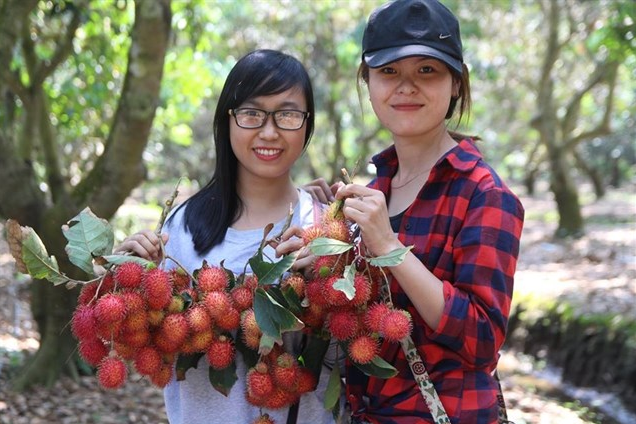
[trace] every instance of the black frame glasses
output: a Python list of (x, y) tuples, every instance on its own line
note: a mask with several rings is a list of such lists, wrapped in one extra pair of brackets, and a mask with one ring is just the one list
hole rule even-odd
[(236, 124), (241, 128), (248, 129), (255, 129), (263, 127), (266, 123), (269, 116), (273, 116), (274, 123), (280, 130), (298, 130), (303, 126), (310, 113), (298, 110), (290, 109), (284, 109), (272, 111), (268, 111), (256, 108), (238, 108), (236, 109), (229, 109), (229, 114), (234, 116)]

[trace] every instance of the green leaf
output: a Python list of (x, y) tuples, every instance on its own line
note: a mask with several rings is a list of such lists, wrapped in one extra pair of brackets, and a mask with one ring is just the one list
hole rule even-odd
[(253, 272), (257, 275), (259, 285), (271, 285), (278, 281), (281, 276), (291, 268), (296, 258), (297, 254), (291, 254), (283, 256), (281, 260), (275, 263), (268, 262), (263, 260), (262, 255), (258, 254), (248, 260)]
[(346, 296), (348, 300), (352, 300), (355, 296), (355, 292), (354, 279), (356, 271), (355, 265), (351, 264), (346, 266), (343, 274), (343, 278), (339, 278), (334, 282), (333, 287), (335, 289), (343, 292)]
[(217, 370), (210, 366), (209, 369), (209, 380), (213, 387), (220, 393), (227, 397), (231, 389), (238, 378), (236, 372), (236, 365), (233, 361), (229, 366), (221, 370)]
[(128, 255), (107, 255), (101, 257), (109, 263), (116, 265), (120, 265), (126, 262), (135, 262), (141, 265), (145, 268), (149, 266), (154, 264), (153, 262), (136, 256)]
[(91, 210), (87, 207), (75, 217), (68, 222), (68, 226), (63, 229), (64, 235), (68, 241), (65, 250), (71, 262), (84, 271), (89, 274), (93, 274), (93, 258), (111, 253), (113, 248), (114, 239), (114, 235), (111, 227), (107, 221), (94, 215)]
[(353, 244), (346, 243), (338, 240), (323, 237), (319, 237), (311, 241), (308, 245), (311, 251), (315, 255), (322, 256), (340, 254), (346, 252), (354, 247)]
[(71, 280), (60, 272), (57, 262), (54, 256), (49, 256), (47, 250), (36, 232), (31, 227), (23, 227), (27, 231), (23, 231), (22, 246), (22, 259), (27, 269), (29, 275), (36, 279), (45, 279), (56, 285), (67, 283)]
[(324, 405), (325, 409), (329, 410), (333, 410), (340, 398), (341, 390), (341, 382), (340, 371), (338, 366), (334, 366), (331, 371), (327, 387), (325, 392)]
[[(322, 337), (317, 334), (310, 333), (306, 335), (306, 341), (305, 346), (298, 360), (315, 375), (318, 377), (321, 373), (326, 352), (328, 351), (331, 341), (328, 335)], [(329, 364), (337, 367), (339, 365), (337, 364)]]
[(359, 364), (352, 361), (355, 366), (367, 375), (385, 379), (393, 377), (397, 374), (397, 370), (383, 359), (376, 355), (371, 363), (365, 364)]
[(414, 246), (407, 246), (409, 247), (399, 248), (394, 250), (385, 255), (368, 259), (369, 264), (379, 267), (386, 267), (399, 265), (403, 262), (406, 255)]
[(176, 377), (177, 381), (181, 381), (185, 380), (187, 370), (191, 368), (197, 368), (198, 363), (200, 359), (204, 354), (202, 353), (196, 353), (192, 354), (179, 354), (177, 358), (175, 370), (176, 372)]
[[(288, 331), (296, 331), (302, 329), (304, 325), (295, 315), (285, 308), (271, 296), (260, 286), (255, 292), (253, 306), (257, 323), (263, 334), (261, 341), (261, 347), (263, 347), (263, 337), (267, 336), (273, 339), (277, 344), (282, 344), (282, 333)], [(265, 341), (268, 346), (269, 342), (266, 337)]]

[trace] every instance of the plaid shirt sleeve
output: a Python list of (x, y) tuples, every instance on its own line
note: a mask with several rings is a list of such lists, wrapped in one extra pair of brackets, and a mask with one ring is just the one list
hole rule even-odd
[[(493, 423), (497, 421), (496, 397), (497, 385), (491, 374), (497, 363), (499, 350), (504, 341), (511, 300), (524, 213), (521, 203), (484, 161), (471, 141), (465, 139), (439, 161), (426, 184), (412, 205), (406, 210), (397, 235), (405, 246), (413, 246), (412, 251), (432, 273), (442, 280), (445, 304), (442, 318), (437, 328), (430, 328), (419, 316), (412, 303), (394, 279), (391, 283), (393, 304), (410, 312), (414, 322), (413, 339), (452, 422)], [(399, 344), (383, 343), (380, 355), (398, 369), (398, 376), (386, 380), (363, 376), (351, 367), (349, 371), (348, 392), (354, 414), (371, 422), (390, 423), (433, 422), (415, 382)], [(378, 169), (378, 176), (370, 185), (390, 196), (390, 181), (397, 169), (397, 158), (391, 147), (374, 158)]]

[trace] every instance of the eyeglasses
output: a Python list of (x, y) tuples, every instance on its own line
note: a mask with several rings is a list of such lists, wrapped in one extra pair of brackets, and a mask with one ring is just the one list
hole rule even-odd
[(283, 110), (269, 111), (253, 108), (229, 109), (229, 114), (234, 116), (237, 125), (242, 128), (247, 129), (254, 129), (264, 127), (269, 115), (273, 116), (275, 124), (279, 129), (286, 130), (297, 130), (301, 128), (310, 113), (297, 110), (287, 109)]

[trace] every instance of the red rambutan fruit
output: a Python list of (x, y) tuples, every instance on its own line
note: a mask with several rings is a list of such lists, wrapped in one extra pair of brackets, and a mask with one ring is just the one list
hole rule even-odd
[(185, 302), (183, 298), (179, 295), (173, 295), (169, 304), (168, 303), (167, 312), (170, 313), (178, 313), (183, 311), (185, 306)]
[(326, 237), (344, 242), (349, 243), (351, 238), (350, 231), (349, 227), (345, 221), (337, 220), (327, 220), (323, 225), (324, 230)]
[(118, 322), (123, 320), (126, 314), (127, 309), (124, 300), (120, 294), (108, 293), (98, 299), (95, 305), (95, 317), (100, 324), (108, 324)]
[(142, 309), (130, 312), (125, 318), (122, 323), (122, 331), (127, 332), (132, 332), (141, 330), (145, 330), (148, 326), (148, 318), (146, 310)]
[(111, 356), (103, 359), (98, 366), (97, 375), (98, 380), (101, 386), (108, 389), (115, 389), (123, 386), (127, 377), (127, 369), (125, 363), (121, 358), (115, 356)]
[(252, 290), (252, 292), (256, 290), (258, 287), (258, 277), (254, 274), (250, 274), (248, 275), (244, 275), (243, 285), (244, 285)]
[(140, 330), (129, 332), (124, 332), (119, 336), (119, 340), (128, 345), (137, 348), (142, 347), (147, 345), (151, 342), (152, 338), (150, 332), (146, 329), (140, 329)]
[(248, 393), (252, 396), (258, 398), (263, 398), (270, 395), (274, 388), (274, 381), (268, 371), (268, 366), (262, 362), (258, 362), (255, 366), (249, 369), (246, 375), (246, 384)]
[(270, 414), (265, 414), (261, 415), (254, 420), (252, 424), (275, 424), (275, 421), (268, 415)]
[(412, 328), (412, 321), (411, 316), (407, 311), (399, 309), (391, 309), (381, 322), (380, 333), (388, 342), (397, 342), (410, 335)]
[(212, 342), (206, 353), (207, 360), (212, 368), (219, 370), (226, 368), (231, 364), (235, 356), (235, 350), (233, 340), (229, 337), (221, 334), (217, 339)]
[(130, 262), (125, 262), (118, 266), (115, 271), (114, 276), (115, 280), (120, 287), (129, 288), (136, 288), (140, 286), (142, 279), (144, 271), (144, 267), (140, 264), (136, 262), (128, 261)]
[(196, 332), (190, 335), (189, 342), (191, 348), (193, 352), (203, 352), (207, 351), (211, 344), (214, 339), (213, 333), (211, 329), (207, 329), (207, 330)]
[(293, 290), (298, 298), (301, 299), (305, 296), (305, 288), (306, 282), (304, 277), (301, 273), (295, 272), (289, 275), (282, 280), (281, 286), (284, 291), (288, 286)]
[(368, 335), (360, 335), (352, 340), (349, 344), (348, 349), (349, 356), (355, 363), (364, 364), (370, 363), (379, 351), (379, 343), (377, 339)]
[(237, 330), (240, 326), (240, 312), (233, 307), (229, 307), (222, 316), (216, 317), (214, 321), (220, 330), (230, 331)]
[(360, 306), (366, 304), (370, 300), (371, 292), (371, 285), (369, 281), (365, 276), (360, 274), (356, 274), (354, 278), (354, 283), (355, 293), (353, 298), (350, 303), (355, 306)]
[(197, 286), (200, 291), (205, 292), (224, 291), (228, 285), (229, 281), (226, 271), (220, 267), (205, 265), (196, 272), (194, 277), (197, 278)]
[(346, 340), (351, 338), (358, 334), (359, 330), (360, 330), (359, 321), (357, 314), (351, 310), (337, 310), (329, 313), (326, 326), (333, 337), (337, 340)]
[(325, 233), (322, 225), (318, 224), (314, 224), (310, 226), (303, 229), (302, 236), (304, 244), (306, 245), (318, 238), (325, 237)]
[(318, 381), (316, 377), (313, 372), (309, 369), (304, 367), (299, 367), (298, 374), (298, 380), (297, 393), (302, 394), (307, 393), (315, 390), (317, 385)]
[(222, 291), (215, 291), (213, 292), (208, 292), (205, 296), (203, 301), (206, 307), (208, 312), (213, 319), (219, 318), (226, 314), (229, 309), (232, 308), (232, 303), (231, 299), (227, 293)]
[(212, 320), (204, 304), (196, 304), (185, 312), (185, 316), (188, 324), (191, 329), (195, 332), (203, 331), (211, 328), (212, 324)]
[(239, 312), (247, 309), (252, 307), (253, 299), (253, 292), (250, 288), (243, 284), (236, 286), (231, 290), (230, 295), (232, 299), (234, 305), (238, 310)]
[(297, 383), (299, 366), (294, 356), (286, 352), (278, 356), (271, 370), (273, 378), (277, 386), (285, 388), (289, 391), (296, 387)]
[(96, 333), (96, 325), (94, 307), (87, 305), (79, 305), (75, 310), (72, 317), (71, 326), (72, 331), (76, 338), (79, 340), (94, 338)]
[(159, 334), (169, 342), (179, 346), (185, 341), (189, 334), (190, 330), (186, 317), (182, 314), (170, 314), (165, 317), (159, 329)]
[(364, 318), (364, 323), (366, 327), (369, 331), (379, 333), (382, 327), (382, 321), (386, 315), (390, 312), (390, 308), (384, 303), (375, 303), (370, 305), (366, 311)]
[(271, 409), (280, 409), (288, 406), (294, 403), (298, 400), (299, 396), (293, 392), (289, 392), (280, 387), (275, 387), (273, 391), (264, 401), (264, 407)]
[(109, 347), (100, 339), (96, 337), (91, 338), (80, 341), (78, 348), (79, 353), (82, 358), (89, 364), (95, 366), (104, 358), (108, 355), (109, 351)]
[(242, 339), (245, 345), (249, 348), (254, 350), (258, 349), (260, 344), (260, 340), (262, 333), (256, 321), (255, 316), (253, 309), (249, 309), (244, 311), (241, 315), (241, 321)]
[(134, 361), (133, 363), (136, 370), (143, 375), (149, 376), (159, 372), (163, 364), (161, 354), (158, 350), (150, 346), (146, 346), (137, 350), (134, 356)]
[(166, 314), (163, 310), (159, 310), (151, 309), (147, 311), (147, 316), (148, 324), (155, 327), (159, 326), (162, 322)]
[(173, 368), (172, 364), (168, 364), (164, 363), (158, 371), (150, 375), (150, 379), (154, 386), (161, 388), (165, 387), (171, 380), (173, 375)]
[(327, 304), (333, 307), (341, 306), (345, 306), (350, 302), (345, 293), (338, 289), (334, 288), (334, 285), (340, 277), (336, 275), (330, 277), (324, 282), (323, 291), (323, 295), (326, 300)]
[(142, 279), (142, 285), (144, 294), (149, 307), (156, 310), (166, 308), (170, 303), (172, 299), (172, 287), (168, 273), (160, 268), (153, 268), (153, 269), (146, 271)]
[(171, 281), (173, 286), (173, 288), (176, 292), (180, 292), (186, 289), (190, 288), (190, 278), (188, 274), (181, 268), (175, 268), (169, 271)]

